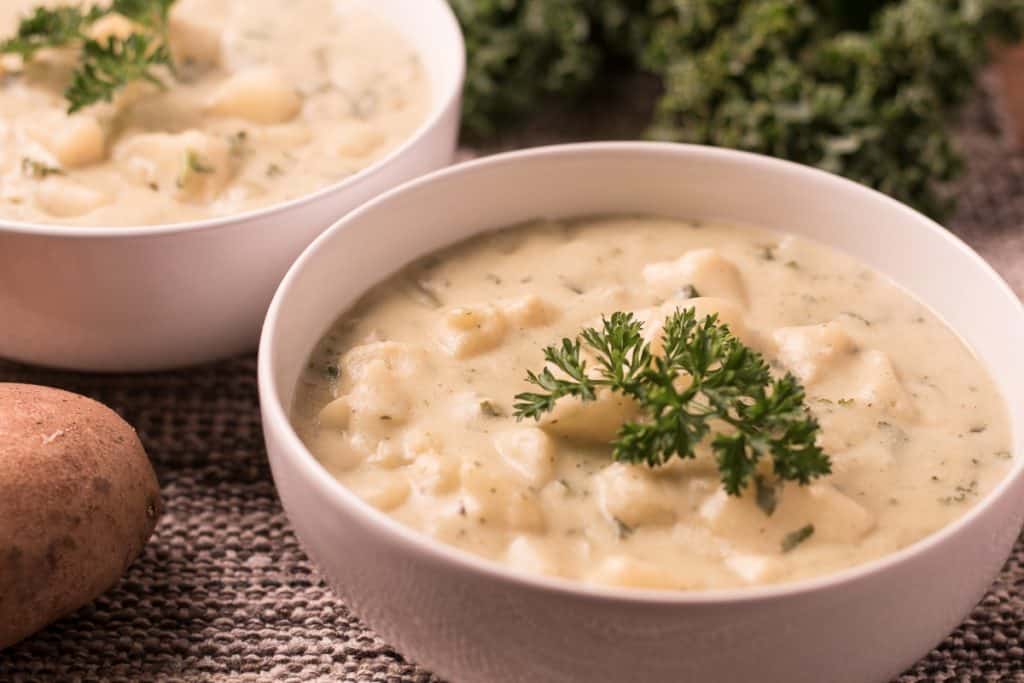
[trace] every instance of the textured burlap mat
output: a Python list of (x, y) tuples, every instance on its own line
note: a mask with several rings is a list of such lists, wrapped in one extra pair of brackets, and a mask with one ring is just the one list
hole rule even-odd
[[(320, 680), (396, 682), (438, 680), (411, 664), (365, 627), (330, 593), (298, 545), (281, 510), (272, 485), (260, 433), (254, 358), (249, 356), (183, 372), (129, 376), (95, 376), (39, 370), (0, 361), (0, 380), (47, 384), (79, 392), (108, 404), (136, 427), (156, 467), (167, 509), (150, 544), (116, 588), (85, 608), (0, 655), (0, 681), (307, 681)], [(959, 187), (960, 210), (952, 226), (1004, 274), (1019, 293), (1024, 293), (1024, 155), (1009, 153), (997, 140), (993, 119), (984, 105), (975, 105), (965, 118), (961, 138), (971, 162), (970, 174)], [(898, 681), (1024, 681), (1024, 545), (1022, 541), (987, 596), (960, 628)], [(500, 146), (593, 136), (593, 131), (575, 129), (569, 120), (555, 120), (548, 129), (526, 131), (525, 139), (505, 138)]]

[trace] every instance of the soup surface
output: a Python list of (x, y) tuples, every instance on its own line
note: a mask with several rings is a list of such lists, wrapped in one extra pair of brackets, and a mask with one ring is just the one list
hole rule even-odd
[[(337, 182), (373, 163), (406, 139), (427, 116), (430, 100), (428, 79), (413, 49), (366, 2), (322, 0), (178, 0), (171, 8), (167, 40), (180, 78), (164, 73), (167, 89), (139, 81), (129, 85), (110, 102), (92, 105), (71, 116), (63, 94), (78, 60), (78, 49), (43, 51), (23, 66), (15, 55), (0, 56), (0, 218), (27, 222), (114, 226), (164, 224), (233, 214), (297, 198)], [(14, 34), (20, 18), (40, 5), (68, 4), (56, 1), (6, 0), (0, 4), (0, 40)], [(112, 14), (89, 28), (96, 37), (131, 29)]]
[[(477, 238), (421, 260), (377, 287), (334, 325), (315, 352), (298, 389), (292, 418), (302, 438), (324, 467), (365, 501), (434, 538), (522, 570), (611, 585), (697, 589), (773, 583), (835, 571), (896, 551), (957, 519), (1000, 480), (1009, 467), (1009, 427), (1004, 405), (984, 367), (940, 319), (885, 277), (842, 253), (806, 240), (745, 226), (628, 217), (524, 225)], [(763, 353), (775, 372), (790, 371), (804, 383), (809, 408), (821, 423), (819, 443), (831, 457), (833, 473), (806, 486), (788, 482), (778, 491), (775, 512), (767, 516), (751, 485), (739, 497), (726, 495), (706, 443), (692, 460), (674, 459), (660, 468), (614, 462), (609, 443), (628, 414), (613, 396), (582, 404), (568, 399), (539, 422), (512, 417), (513, 395), (531, 389), (524, 376), (543, 367), (543, 349), (616, 311), (632, 311), (652, 329), (673, 310), (691, 306), (700, 317), (716, 311), (742, 341)]]

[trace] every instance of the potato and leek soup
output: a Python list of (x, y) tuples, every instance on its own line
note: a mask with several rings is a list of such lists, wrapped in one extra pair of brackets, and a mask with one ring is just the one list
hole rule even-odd
[(602, 217), (527, 224), (483, 235), (420, 260), (376, 287), (333, 325), (311, 357), (297, 388), (292, 420), (304, 442), (327, 470), (368, 503), (433, 538), (523, 571), (606, 585), (693, 590), (775, 583), (834, 572), (901, 549), (960, 517), (1000, 481), (1010, 466), (1010, 430), (1005, 406), (986, 370), (956, 334), (922, 304), (879, 273), (840, 252), (798, 237), (740, 225), (635, 217)]
[[(158, 225), (236, 214), (304, 196), (339, 181), (372, 164), (407, 139), (426, 118), (431, 101), (428, 78), (413, 48), (367, 2), (324, 0), (158, 0), (120, 3), (141, 13), (137, 18), (111, 11), (111, 2), (81, 3), (76, 0), (6, 0), (0, 4), (0, 219), (85, 226)], [(164, 19), (145, 11), (151, 5), (155, 13), (170, 5)], [(133, 52), (137, 38), (147, 42)], [(110, 44), (113, 56), (100, 54)]]

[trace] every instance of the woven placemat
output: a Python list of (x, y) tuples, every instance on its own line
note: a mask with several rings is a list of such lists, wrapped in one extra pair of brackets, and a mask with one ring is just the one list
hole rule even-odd
[[(107, 404), (137, 428), (160, 478), (166, 510), (153, 539), (117, 587), (86, 607), (0, 655), (0, 681), (337, 681), (433, 682), (439, 679), (411, 664), (357, 620), (327, 588), (298, 545), (275, 495), (262, 443), (253, 356), (247, 356), (184, 372), (123, 376), (102, 376), (46, 371), (0, 361), (0, 380), (46, 384), (85, 394)], [(999, 143), (990, 113), (979, 103), (965, 116), (961, 137), (971, 163), (970, 175), (959, 185), (960, 210), (952, 225), (1007, 277), (1019, 293), (1024, 293), (1024, 155), (1011, 154)], [(1024, 542), (1020, 542), (997, 581), (966, 622), (898, 681), (1024, 681)], [(548, 130), (502, 141), (502, 146), (590, 135), (559, 135)]]

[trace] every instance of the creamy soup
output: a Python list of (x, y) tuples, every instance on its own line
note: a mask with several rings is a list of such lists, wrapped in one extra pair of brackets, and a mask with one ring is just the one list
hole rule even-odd
[[(430, 101), (428, 80), (415, 52), (383, 18), (366, 9), (367, 2), (323, 0), (178, 0), (171, 8), (167, 39), (180, 78), (164, 73), (166, 90), (141, 81), (130, 84), (109, 103), (94, 104), (69, 117), (64, 92), (79, 56), (76, 49), (42, 51), (25, 66), (14, 54), (0, 58), (0, 219), (80, 225), (146, 225), (178, 222), (233, 214), (300, 197), (341, 180), (376, 161), (406, 139), (426, 117)], [(39, 5), (68, 4), (35, 0), (5, 0), (0, 5), (0, 40), (14, 34), (20, 18)], [(124, 35), (136, 29), (120, 15), (110, 15), (88, 28), (91, 36)]]
[[(326, 469), (368, 503), (432, 537), (518, 569), (601, 584), (694, 590), (771, 583), (833, 572), (901, 549), (962, 516), (1008, 472), (1010, 434), (1005, 407), (985, 369), (958, 337), (926, 307), (877, 272), (842, 253), (796, 237), (738, 225), (614, 217), (522, 226), (482, 236), (417, 262), (379, 286), (334, 325), (314, 354), (299, 385), (293, 415), (297, 431)], [(585, 403), (569, 400), (539, 422), (512, 417), (513, 395), (530, 389), (525, 372), (544, 367), (543, 349), (616, 311), (633, 312), (652, 329), (672, 310), (690, 308), (701, 317), (715, 312), (743, 342), (763, 353), (776, 373), (792, 372), (806, 388), (808, 408), (822, 424), (818, 442), (831, 457), (833, 473), (804, 486), (786, 482), (769, 517), (751, 485), (739, 496), (726, 495), (706, 442), (693, 460), (674, 459), (660, 468), (613, 462), (610, 441), (626, 418), (621, 402), (607, 397)]]

